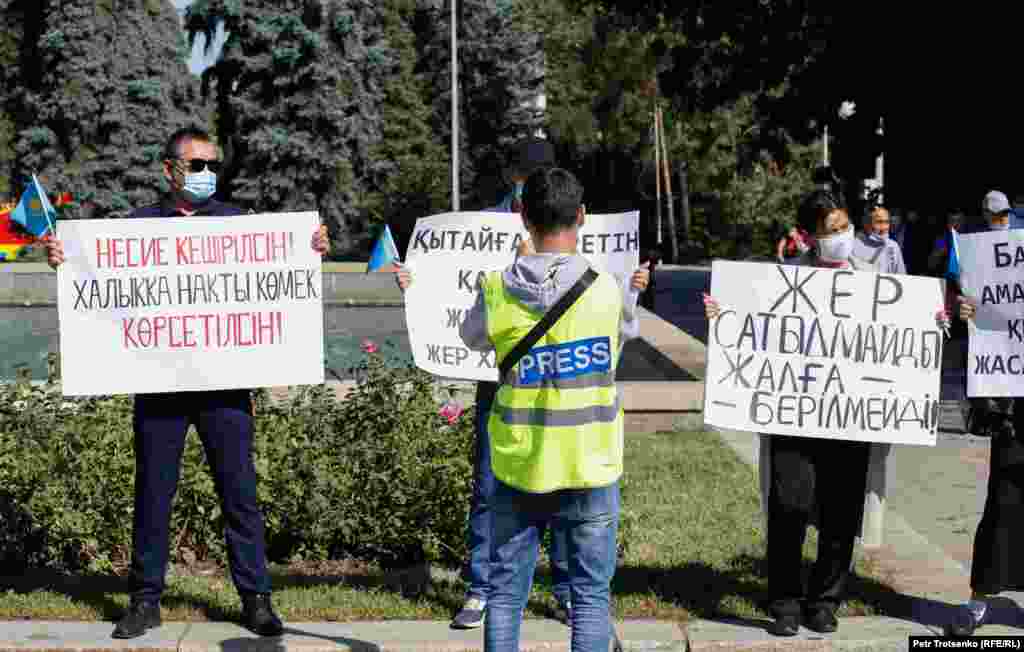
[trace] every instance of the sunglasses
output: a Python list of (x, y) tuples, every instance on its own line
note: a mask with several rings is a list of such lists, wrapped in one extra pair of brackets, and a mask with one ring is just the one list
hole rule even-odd
[(188, 171), (193, 173), (197, 173), (207, 169), (216, 175), (220, 170), (223, 163), (219, 160), (193, 159), (174, 159), (185, 164)]

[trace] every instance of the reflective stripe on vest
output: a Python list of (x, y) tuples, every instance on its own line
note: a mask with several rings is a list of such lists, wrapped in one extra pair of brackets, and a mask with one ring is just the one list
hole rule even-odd
[(591, 423), (606, 423), (613, 422), (618, 416), (621, 406), (617, 392), (614, 402), (611, 406), (596, 405), (587, 407), (557, 410), (542, 408), (515, 408), (503, 406), (497, 406), (498, 418), (507, 425), (572, 426), (584, 426)]
[[(622, 406), (614, 381), (618, 359), (622, 293), (613, 275), (601, 273), (590, 289), (566, 312), (509, 373), (497, 392), (488, 421), (493, 472), (500, 481), (523, 491), (544, 493), (560, 489), (608, 486), (622, 474)], [(506, 290), (499, 272), (486, 276), (483, 286), (488, 334), (500, 362), (542, 317), (527, 307)]]

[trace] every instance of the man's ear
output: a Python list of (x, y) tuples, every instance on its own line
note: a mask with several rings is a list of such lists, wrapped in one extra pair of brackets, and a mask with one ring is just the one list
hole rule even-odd
[(164, 176), (168, 183), (173, 190), (174, 186), (173, 163), (168, 160), (163, 160), (163, 168)]
[(586, 210), (584, 205), (581, 204), (577, 210), (577, 224), (576, 224), (578, 228), (584, 226)]

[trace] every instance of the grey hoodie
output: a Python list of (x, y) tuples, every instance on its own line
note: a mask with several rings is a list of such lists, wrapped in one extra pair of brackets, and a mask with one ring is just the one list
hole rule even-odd
[[(581, 255), (541, 253), (520, 257), (502, 273), (502, 277), (505, 285), (514, 296), (529, 308), (540, 313), (545, 312), (553, 305), (570, 289), (589, 267), (589, 262)], [(478, 292), (474, 305), (460, 326), (460, 335), (468, 348), (478, 351), (486, 351), (494, 348), (487, 335), (486, 311), (483, 294), (478, 286)], [(636, 317), (636, 305), (639, 292), (631, 288), (625, 301), (619, 327), (620, 337), (620, 350), (625, 341), (639, 336), (639, 321)]]
[(884, 243), (873, 240), (864, 232), (857, 234), (853, 255), (873, 271), (891, 274), (906, 274), (906, 269), (899, 245), (894, 239), (887, 239)]

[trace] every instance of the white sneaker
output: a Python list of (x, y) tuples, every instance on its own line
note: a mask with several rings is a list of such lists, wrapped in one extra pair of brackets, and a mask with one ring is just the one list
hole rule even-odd
[(454, 618), (451, 624), (451, 628), (456, 629), (470, 629), (479, 628), (484, 623), (484, 613), (487, 601), (473, 597), (466, 600), (461, 610)]

